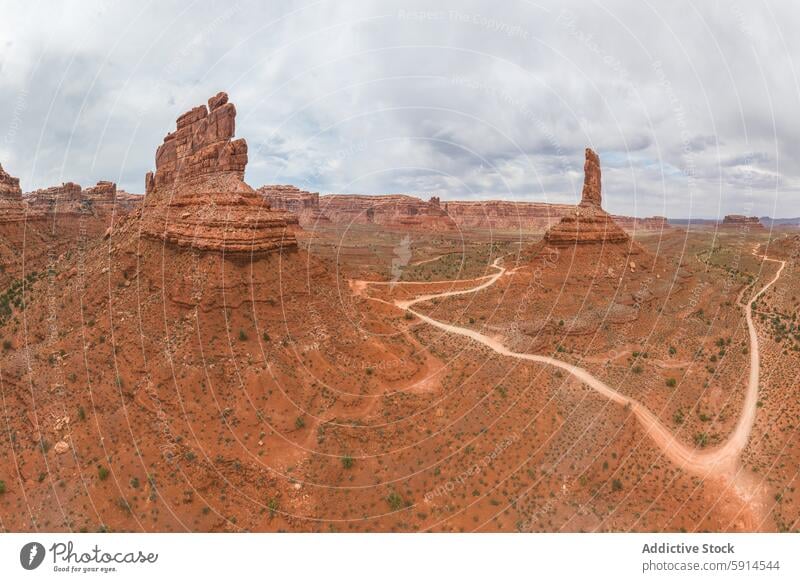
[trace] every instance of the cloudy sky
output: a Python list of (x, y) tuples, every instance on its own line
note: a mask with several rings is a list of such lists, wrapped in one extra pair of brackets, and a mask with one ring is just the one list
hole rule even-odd
[(319, 192), (439, 194), (443, 199), (503, 199), (575, 203), (580, 193), (584, 147), (593, 147), (601, 155), (605, 206), (615, 213), (711, 218), (729, 213), (778, 216), (800, 216), (800, 39), (796, 32), (800, 9), (795, 1), (661, 2), (653, 0), (580, 2), (484, 1), (262, 1), (13, 2), (2, 0), (0, 31), (0, 163), (30, 190), (72, 180), (87, 185), (106, 178), (129, 191), (142, 193), (144, 173), (153, 168), (155, 150), (180, 113), (224, 89), (238, 108), (237, 135), (247, 139), (251, 154), (246, 179), (254, 188), (267, 183), (289, 183)]

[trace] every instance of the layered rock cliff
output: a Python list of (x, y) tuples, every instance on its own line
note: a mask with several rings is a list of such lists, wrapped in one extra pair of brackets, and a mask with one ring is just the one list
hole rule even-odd
[(319, 193), (308, 192), (291, 185), (266, 185), (259, 188), (257, 192), (264, 197), (272, 209), (290, 212), (298, 217), (301, 227), (310, 227), (322, 226), (332, 223), (327, 215), (320, 210)]
[(447, 213), (437, 197), (433, 197), (427, 202), (416, 197), (402, 194), (376, 195), (356, 195), (333, 194), (320, 197), (321, 210), (336, 224), (371, 224), (400, 229), (423, 229), (431, 231), (445, 231), (457, 229), (457, 225)]
[(236, 110), (224, 92), (208, 99), (208, 108), (203, 104), (178, 117), (176, 131), (168, 134), (156, 153), (156, 171), (148, 173), (145, 181), (146, 191), (142, 219), (142, 232), (146, 236), (163, 240), (171, 244), (206, 251), (220, 251), (226, 253), (258, 253), (297, 248), (293, 229), (298, 227), (298, 219), (289, 212), (275, 210), (243, 180), (248, 157), (246, 140), (234, 139)]
[(750, 229), (764, 229), (763, 225), (758, 217), (754, 216), (749, 217), (744, 215), (726, 215), (722, 221), (721, 226), (726, 227), (746, 227)]

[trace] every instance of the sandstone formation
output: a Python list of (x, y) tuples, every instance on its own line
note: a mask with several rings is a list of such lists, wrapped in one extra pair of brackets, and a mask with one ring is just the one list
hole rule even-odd
[(547, 244), (554, 246), (568, 246), (580, 244), (589, 244), (606, 243), (610, 244), (625, 243), (629, 241), (629, 237), (622, 228), (616, 224), (612, 218), (601, 206), (601, 174), (599, 162), (599, 158), (595, 152), (588, 148), (585, 153), (586, 159), (584, 167), (585, 176), (581, 202), (546, 232), (544, 238)]
[(427, 202), (416, 197), (402, 194), (384, 195), (351, 195), (333, 194), (320, 197), (321, 210), (336, 224), (374, 224), (391, 228), (406, 229), (424, 229), (432, 231), (443, 231), (454, 230), (458, 227), (447, 214), (438, 197), (433, 197)]
[(91, 207), (82, 203), (82, 193), (81, 186), (72, 182), (67, 182), (60, 185), (38, 190), (25, 194), (24, 199), (28, 209), (28, 217), (32, 220), (41, 220), (64, 216), (78, 217), (91, 214)]
[(264, 185), (256, 191), (263, 196), (272, 209), (290, 212), (297, 216), (302, 227), (315, 227), (330, 224), (330, 219), (320, 210), (319, 194), (305, 191), (291, 185)]
[(10, 176), (0, 165), (0, 223), (17, 222), (25, 220), (25, 210), (22, 199), (22, 194), (18, 178)]
[(178, 118), (176, 131), (168, 134), (156, 153), (156, 171), (147, 173), (145, 184), (146, 190), (142, 219), (142, 231), (145, 236), (160, 239), (175, 245), (206, 251), (221, 251), (225, 253), (257, 253), (296, 248), (296, 241), (293, 230), (298, 224), (297, 218), (290, 213), (271, 209), (266, 201), (244, 182), (244, 173), (248, 158), (246, 140), (234, 139), (236, 110), (225, 92), (208, 99), (208, 106), (195, 107)]
[(499, 200), (489, 200), (485, 201), (449, 201), (444, 203), (444, 210), (461, 229), (477, 229), (498, 230), (509, 229), (544, 230), (557, 222), (572, 209), (572, 205), (542, 203), (538, 202), (523, 202)]
[(113, 213), (120, 214), (126, 214), (136, 209), (141, 203), (143, 199), (142, 195), (130, 194), (117, 188), (116, 183), (108, 181), (99, 181), (95, 186), (87, 188), (82, 191), (82, 198), (84, 202), (90, 206), (93, 211), (99, 215), (107, 216)]
[(754, 216), (750, 217), (743, 215), (726, 215), (723, 220), (721, 226), (726, 227), (745, 227), (749, 229), (754, 228), (762, 230), (765, 229), (759, 218)]

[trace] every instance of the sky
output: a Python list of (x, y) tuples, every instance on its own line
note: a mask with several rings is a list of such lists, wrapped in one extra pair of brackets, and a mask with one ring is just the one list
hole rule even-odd
[(775, 217), (800, 216), (800, 37), (796, 34), (800, 5), (790, 0), (537, 2), (517, 0), (281, 1), (118, 2), (0, 1), (0, 165), (21, 180), (24, 192), (73, 180), (85, 186), (110, 179), (129, 192), (143, 193), (145, 173), (153, 168), (155, 151), (180, 114), (224, 90), (237, 107), (237, 134), (250, 144), (246, 181), (253, 187), (279, 182), (323, 193), (406, 193), (452, 200), (504, 199), (574, 204), (580, 197), (585, 146), (599, 152), (602, 166), (604, 206), (611, 212), (630, 215), (711, 218), (731, 213)]

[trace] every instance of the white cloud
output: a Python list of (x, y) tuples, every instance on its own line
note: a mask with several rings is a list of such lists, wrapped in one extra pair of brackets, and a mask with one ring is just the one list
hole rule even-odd
[(144, 173), (152, 168), (154, 152), (179, 113), (224, 89), (238, 107), (237, 134), (248, 139), (251, 151), (247, 179), (253, 186), (271, 182), (292, 183), (320, 191), (386, 192), (436, 190), (443, 198), (496, 197), (572, 203), (579, 192), (583, 147), (590, 145), (602, 155), (607, 208), (622, 213), (710, 216), (747, 209), (754, 214), (800, 215), (800, 164), (794, 154), (800, 136), (798, 67), (792, 58), (800, 53), (800, 42), (791, 28), (800, 11), (791, 2), (665, 3), (613, 1), (590, 5), (582, 2), (464, 1), (391, 1), (368, 3), (355, 1), (241, 2), (148, 2), (144, 3), (32, 2), (5, 7), (0, 30), (0, 163), (22, 179), (26, 191), (68, 180), (86, 184), (112, 178), (128, 190), (141, 191)]

